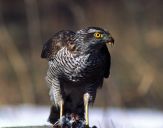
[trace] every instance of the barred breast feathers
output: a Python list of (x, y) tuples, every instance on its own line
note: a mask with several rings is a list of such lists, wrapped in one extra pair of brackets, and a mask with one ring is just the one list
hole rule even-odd
[(83, 77), (81, 72), (83, 72), (83, 70), (87, 68), (90, 64), (90, 62), (88, 60), (90, 56), (90, 54), (83, 55), (79, 55), (79, 56), (75, 54), (70, 52), (67, 48), (68, 47), (63, 47), (62, 49), (58, 51), (58, 52), (55, 56), (53, 60), (49, 61), (49, 69), (47, 75), (48, 78), (51, 79), (56, 76), (58, 76), (59, 73), (66, 75), (70, 80), (74, 81), (78, 81), (77, 78), (77, 77), (79, 78)]

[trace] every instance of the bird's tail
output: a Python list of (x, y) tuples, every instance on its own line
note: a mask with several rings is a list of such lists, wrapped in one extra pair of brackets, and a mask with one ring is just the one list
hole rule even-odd
[(58, 121), (59, 117), (59, 108), (55, 107), (57, 106), (52, 105), (51, 107), (50, 114), (48, 120), (50, 123), (54, 124)]

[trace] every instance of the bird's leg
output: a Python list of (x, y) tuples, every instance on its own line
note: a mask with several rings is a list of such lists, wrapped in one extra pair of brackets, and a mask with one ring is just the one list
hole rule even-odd
[(63, 101), (61, 100), (59, 104), (60, 104), (60, 122), (62, 120), (63, 110)]
[(84, 104), (85, 112), (85, 116), (86, 126), (89, 126), (89, 115), (88, 111), (89, 107), (88, 109), (89, 105), (89, 101), (90, 95), (89, 93), (85, 93), (84, 96)]
[(50, 89), (50, 92), (49, 93), (51, 101), (52, 101), (57, 108), (59, 107), (59, 116), (58, 114), (59, 118), (59, 124), (62, 125), (63, 124), (62, 120), (64, 119), (62, 119), (63, 113), (63, 109), (64, 101), (61, 94), (61, 89), (59, 81), (56, 79), (54, 79), (51, 81), (52, 85)]

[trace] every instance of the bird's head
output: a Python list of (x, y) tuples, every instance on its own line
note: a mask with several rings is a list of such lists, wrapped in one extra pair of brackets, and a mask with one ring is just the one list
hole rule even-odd
[(106, 31), (101, 28), (97, 27), (87, 27), (89, 28), (82, 29), (76, 32), (76, 39), (79, 44), (80, 45), (81, 45), (83, 49), (85, 49), (89, 50), (101, 48), (101, 46), (102, 46), (108, 43), (108, 44), (112, 45), (114, 44), (114, 40), (109, 32)]

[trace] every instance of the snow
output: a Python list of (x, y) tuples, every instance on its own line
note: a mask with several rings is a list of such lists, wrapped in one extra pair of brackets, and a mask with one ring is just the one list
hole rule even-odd
[[(157, 110), (149, 109), (130, 109), (110, 108), (103, 110), (105, 109), (95, 108), (90, 108), (90, 126), (96, 125), (100, 128), (151, 128), (163, 128), (163, 112)], [(16, 126), (14, 127), (23, 126), (32, 126), (48, 125), (50, 124), (46, 121), (49, 115), (50, 106), (39, 106), (25, 105), (22, 105), (18, 106), (1, 106), (0, 109), (0, 127), (5, 127)]]

